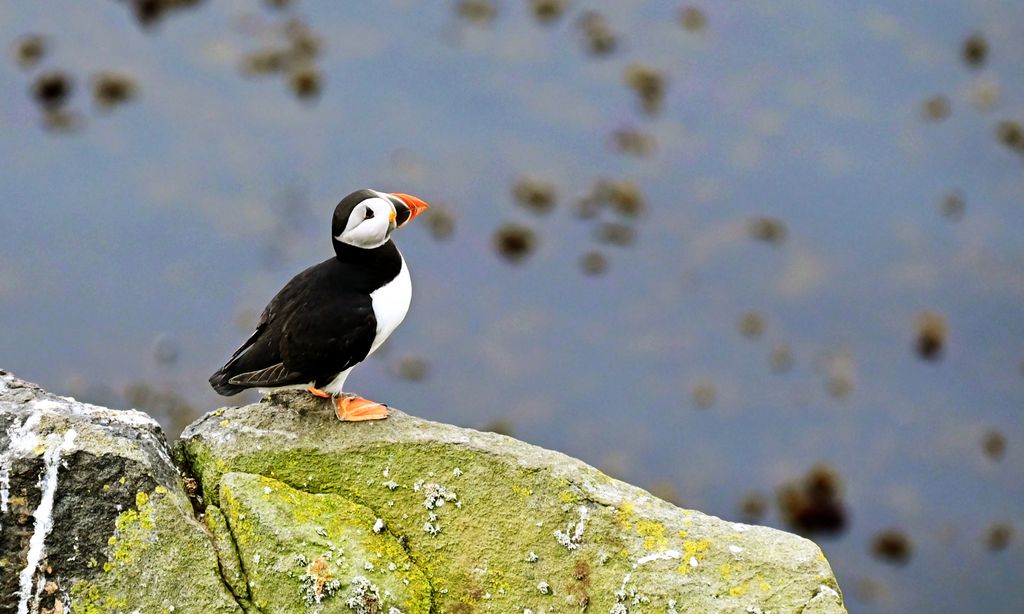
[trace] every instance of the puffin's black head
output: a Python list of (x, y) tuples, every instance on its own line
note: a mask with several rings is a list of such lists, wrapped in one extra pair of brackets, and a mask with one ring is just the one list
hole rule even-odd
[(369, 189), (363, 189), (352, 193), (342, 199), (336, 207), (332, 223), (332, 236), (336, 245), (342, 244), (364, 249), (373, 249), (385, 244), (390, 238), (391, 232), (395, 229), (403, 226), (428, 207), (427, 203), (413, 196), (397, 193), (384, 193)]

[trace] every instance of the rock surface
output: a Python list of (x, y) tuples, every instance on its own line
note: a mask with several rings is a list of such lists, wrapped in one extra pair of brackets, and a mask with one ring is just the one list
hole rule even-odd
[(173, 606), (180, 612), (241, 612), (240, 607), (222, 582), (215, 553), (206, 531), (196, 520), (159, 425), (143, 412), (104, 409), (51, 394), (0, 370), (0, 611), (21, 613), (46, 611), (94, 613), (143, 611), (162, 612)]
[[(346, 588), (362, 578), (380, 598), (367, 600), (364, 611), (429, 611), (450, 612), (600, 612), (844, 612), (838, 586), (821, 550), (809, 540), (772, 529), (728, 522), (693, 511), (682, 510), (566, 456), (505, 437), (421, 420), (396, 411), (384, 422), (338, 423), (328, 403), (300, 393), (281, 393), (251, 406), (219, 409), (194, 423), (183, 435), (180, 449), (200, 483), (207, 510), (221, 508), (239, 545), (254, 605), (265, 608), (275, 585), (295, 585), (296, 560), (308, 562), (338, 546), (332, 569), (340, 584), (336, 593), (322, 598), (323, 611), (346, 611)], [(275, 603), (274, 611), (304, 611), (300, 604)], [(261, 572), (255, 576), (249, 563), (258, 555)], [(244, 514), (250, 523), (243, 528), (235, 519)], [(344, 510), (333, 516), (314, 508)], [(296, 535), (281, 532), (298, 527)]]
[(0, 612), (355, 612), (388, 614), (430, 612), (682, 612), (844, 612), (838, 586), (820, 549), (808, 540), (772, 529), (732, 523), (670, 505), (571, 458), (505, 437), (420, 420), (398, 412), (382, 422), (338, 423), (326, 402), (296, 393), (275, 395), (257, 404), (214, 411), (187, 428), (171, 459), (160, 428), (145, 414), (102, 409), (50, 394), (0, 371)]

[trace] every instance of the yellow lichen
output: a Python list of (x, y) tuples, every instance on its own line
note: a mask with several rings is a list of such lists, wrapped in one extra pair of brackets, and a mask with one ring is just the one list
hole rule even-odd
[(514, 483), (511, 487), (513, 493), (518, 496), (521, 500), (525, 501), (528, 497), (532, 495), (532, 491), (528, 488)]
[(635, 509), (634, 505), (631, 502), (627, 501), (621, 504), (616, 510), (616, 517), (618, 522), (621, 527), (627, 530), (631, 529), (632, 521), (632, 516), (634, 515)]
[(75, 614), (102, 614), (124, 608), (128, 606), (127, 600), (123, 598), (118, 598), (111, 595), (102, 595), (100, 588), (96, 585), (86, 581), (82, 581), (73, 585), (71, 590), (72, 601)]
[(690, 561), (693, 559), (699, 562), (705, 558), (706, 554), (710, 547), (710, 540), (706, 539), (698, 540), (685, 540), (683, 544), (683, 563), (678, 567), (677, 571), (681, 574), (687, 574), (692, 566)]
[(642, 520), (637, 522), (635, 526), (637, 533), (645, 538), (644, 543), (645, 549), (649, 551), (662, 550), (666, 548), (668, 544), (668, 539), (665, 535), (666, 531), (665, 527), (661, 523), (653, 521)]
[(733, 587), (729, 589), (729, 594), (734, 597), (740, 597), (747, 593), (749, 589), (748, 583), (744, 583)]

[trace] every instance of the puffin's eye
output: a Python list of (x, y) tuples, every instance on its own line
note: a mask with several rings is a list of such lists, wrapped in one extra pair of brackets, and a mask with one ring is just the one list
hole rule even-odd
[(367, 207), (365, 211), (365, 218), (363, 219), (370, 219), (374, 217), (374, 212), (371, 208)]

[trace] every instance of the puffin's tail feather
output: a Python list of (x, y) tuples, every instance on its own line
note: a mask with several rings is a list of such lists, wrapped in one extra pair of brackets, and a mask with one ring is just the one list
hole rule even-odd
[(232, 396), (241, 392), (247, 389), (248, 387), (230, 383), (231, 374), (226, 372), (224, 367), (216, 372), (209, 378), (209, 382), (213, 389), (219, 394), (223, 396)]

